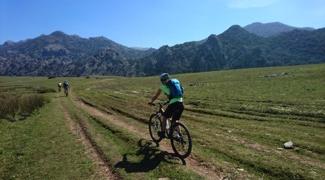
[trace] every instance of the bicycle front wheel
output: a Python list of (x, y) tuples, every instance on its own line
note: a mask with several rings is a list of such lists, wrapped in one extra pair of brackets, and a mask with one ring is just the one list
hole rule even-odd
[(163, 139), (159, 136), (158, 132), (161, 131), (161, 120), (159, 115), (157, 114), (153, 114), (150, 116), (149, 123), (149, 129), (150, 135), (153, 141), (157, 143), (161, 141)]
[(192, 150), (192, 140), (189, 132), (185, 125), (181, 123), (177, 122), (172, 126), (171, 132), (171, 136), (170, 138), (172, 147), (176, 155), (183, 159), (189, 156)]

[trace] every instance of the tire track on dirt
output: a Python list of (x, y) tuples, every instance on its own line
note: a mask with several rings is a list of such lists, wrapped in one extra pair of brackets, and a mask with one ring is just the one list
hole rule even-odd
[(121, 179), (118, 175), (113, 173), (107, 159), (106, 158), (103, 153), (93, 140), (91, 138), (89, 134), (86, 130), (86, 127), (84, 123), (79, 120), (74, 121), (71, 117), (61, 100), (60, 105), (63, 112), (69, 128), (72, 133), (78, 137), (78, 139), (83, 145), (85, 147), (87, 156), (94, 162), (99, 175), (103, 178), (105, 179), (112, 180), (116, 180)]
[[(132, 126), (124, 121), (120, 120), (115, 116), (111, 114), (109, 114), (87, 104), (73, 97), (73, 101), (76, 106), (81, 109), (85, 111), (90, 115), (104, 119), (115, 125), (128, 130), (131, 133), (139, 135), (148, 139), (150, 139), (149, 134), (133, 126)], [(224, 177), (220, 171), (217, 171), (217, 168), (209, 166), (205, 163), (201, 161), (199, 161), (191, 155), (186, 160), (186, 167), (207, 179), (223, 179)], [(164, 141), (163, 140), (160, 144), (160, 148), (165, 151), (172, 152), (174, 152), (173, 151), (169, 144)]]
[[(131, 132), (131, 133), (140, 135), (148, 139), (151, 139), (149, 135), (145, 131), (141, 131), (140, 129), (133, 126), (119, 119), (113, 114), (104, 110), (106, 109), (99, 109), (93, 104), (81, 99), (82, 100), (75, 99), (76, 103), (80, 105), (80, 108), (88, 112), (88, 113), (106, 120), (122, 128), (124, 128)], [(216, 177), (221, 179), (221, 177), (225, 178), (228, 176), (224, 175), (222, 176), (220, 172), (223, 169), (214, 169), (217, 168), (207, 162), (200, 160), (201, 159), (192, 155), (186, 159), (187, 164), (192, 170), (200, 175), (209, 179), (217, 179), (214, 177), (206, 177), (207, 175), (209, 176), (209, 171), (215, 171), (220, 176)], [(245, 140), (236, 138), (237, 137), (230, 136), (229, 139), (235, 141), (240, 144), (242, 144), (248, 148), (251, 148), (261, 152), (271, 153), (275, 153), (281, 156), (281, 152), (277, 150), (270, 150), (270, 148), (260, 144), (247, 142)], [(317, 167), (324, 168), (324, 166), (320, 161), (316, 161), (308, 158), (303, 159), (293, 154), (286, 154), (286, 157), (293, 160), (299, 161), (302, 163)], [(173, 152), (172, 148), (171, 148), (169, 143), (164, 140), (160, 143), (161, 150), (167, 151), (169, 152)], [(201, 173), (196, 171), (195, 167), (200, 167)], [(122, 117), (125, 114), (121, 113)], [(141, 122), (143, 121), (138, 121)]]

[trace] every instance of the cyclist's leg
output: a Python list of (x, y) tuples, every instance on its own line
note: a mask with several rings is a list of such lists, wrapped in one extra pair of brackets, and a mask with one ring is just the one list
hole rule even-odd
[[(181, 117), (182, 113), (184, 109), (184, 106), (182, 102), (178, 102), (174, 103), (175, 105), (175, 109), (172, 116), (172, 125), (176, 123), (176, 121), (179, 121)], [(176, 127), (176, 130), (179, 132), (180, 131), (179, 127)]]
[(167, 119), (172, 117), (173, 113), (175, 108), (174, 109), (175, 105), (174, 104), (170, 104), (170, 106), (169, 104), (162, 116), (163, 117), (162, 120), (162, 124), (161, 129), (162, 133), (160, 134), (164, 134), (166, 131), (166, 123)]
[(184, 106), (182, 102), (178, 102), (174, 103), (175, 105), (174, 112), (173, 110), (172, 117), (172, 124), (176, 123), (175, 122), (180, 120), (182, 113), (184, 110)]

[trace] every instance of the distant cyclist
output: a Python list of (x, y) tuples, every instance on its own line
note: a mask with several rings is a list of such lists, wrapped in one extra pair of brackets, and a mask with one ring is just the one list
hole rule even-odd
[(58, 86), (58, 92), (61, 92), (62, 84), (60, 81), (57, 86)]
[(169, 99), (169, 104), (165, 111), (163, 115), (163, 118), (161, 132), (159, 132), (159, 136), (164, 137), (165, 137), (166, 127), (166, 119), (172, 117), (172, 124), (176, 123), (174, 122), (181, 119), (180, 118), (184, 109), (183, 100), (183, 88), (181, 85), (180, 81), (176, 79), (171, 79), (168, 73), (164, 73), (160, 75), (160, 77), (161, 85), (154, 96), (152, 97), (150, 102), (149, 103), (149, 104), (153, 104), (153, 103), (160, 95), (162, 91)]
[(67, 97), (68, 95), (68, 94), (70, 86), (68, 82), (68, 81), (65, 80), (63, 83), (64, 92), (66, 95)]

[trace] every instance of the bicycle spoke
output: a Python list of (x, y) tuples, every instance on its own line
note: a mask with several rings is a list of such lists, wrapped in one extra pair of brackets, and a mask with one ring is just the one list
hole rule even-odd
[(149, 127), (150, 135), (153, 140), (153, 141), (158, 142), (161, 140), (160, 135), (159, 137), (158, 133), (161, 129), (161, 123), (159, 117), (156, 115), (152, 115), (149, 122)]
[(176, 124), (178, 125), (174, 127), (171, 139), (171, 141), (173, 149), (177, 155), (178, 154), (181, 157), (186, 157), (190, 154), (192, 146), (191, 142), (191, 138), (188, 131), (185, 126), (179, 123)]

